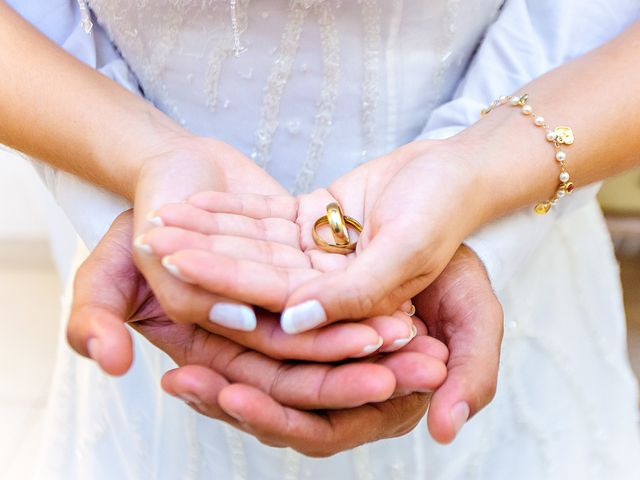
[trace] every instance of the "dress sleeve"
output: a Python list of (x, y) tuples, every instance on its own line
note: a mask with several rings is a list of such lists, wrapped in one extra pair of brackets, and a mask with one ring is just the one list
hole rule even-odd
[[(487, 32), (452, 100), (435, 109), (418, 139), (441, 139), (451, 137), (479, 119), (480, 110), (500, 95), (510, 94), (526, 83), (552, 69), (605, 43), (619, 34), (640, 16), (640, 3), (636, 0), (596, 0), (588, 2), (577, 0), (507, 0), (499, 16)], [(570, 198), (565, 198), (550, 215), (538, 216), (529, 208), (518, 211), (484, 227), (470, 236), (465, 242), (483, 261), (495, 290), (499, 290), (506, 286), (524, 260), (530, 257), (557, 221), (592, 200), (599, 189), (600, 183), (578, 189)]]
[[(77, 0), (9, 0), (8, 4), (49, 38), (74, 56), (131, 91), (140, 95), (140, 89), (135, 77), (110, 41), (106, 33), (99, 25), (95, 25), (90, 36), (83, 31)], [(93, 185), (73, 175), (51, 167), (35, 159), (27, 157), (33, 164), (37, 172), (67, 215), (81, 238), (90, 249), (94, 248), (117, 216), (131, 207), (125, 199)], [(84, 106), (90, 109), (91, 105)]]

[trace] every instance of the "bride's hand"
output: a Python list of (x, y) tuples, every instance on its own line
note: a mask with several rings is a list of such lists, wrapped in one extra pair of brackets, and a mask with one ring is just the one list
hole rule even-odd
[[(407, 336), (407, 319), (379, 318), (368, 324), (346, 324), (295, 340), (283, 334), (275, 320), (264, 320), (258, 326), (252, 303), (268, 307), (272, 293), (268, 288), (257, 292), (248, 290), (233, 292), (233, 295), (217, 295), (178, 280), (163, 268), (158, 259), (136, 249), (134, 256), (137, 265), (149, 283), (163, 309), (171, 319), (180, 323), (195, 323), (210, 331), (228, 336), (237, 342), (274, 357), (323, 361), (333, 361), (366, 355), (372, 351), (372, 346), (379, 346), (380, 336), (392, 343), (398, 338)], [(186, 136), (174, 138), (146, 151), (137, 184), (135, 211), (137, 237), (157, 225), (161, 218), (154, 212), (160, 205), (184, 200), (196, 191), (211, 190), (241, 194), (248, 192), (264, 195), (276, 195), (291, 199), (283, 188), (253, 162), (229, 145), (207, 138)], [(287, 259), (295, 264), (301, 259), (294, 256), (298, 245), (297, 228), (285, 220), (269, 222), (269, 231), (274, 231), (274, 238), (290, 244), (292, 254)], [(226, 216), (227, 223), (219, 227), (237, 229), (260, 227), (260, 223), (247, 223), (240, 217)], [(230, 316), (235, 318), (234, 327), (245, 332), (230, 331)], [(238, 254), (245, 254), (242, 244), (235, 244)], [(295, 215), (295, 211), (278, 212), (283, 216)], [(229, 275), (223, 272), (223, 280)]]
[[(165, 263), (184, 279), (220, 295), (261, 295), (267, 304), (253, 301), (274, 311), (285, 310), (282, 316), (282, 328), (289, 333), (297, 333), (345, 319), (356, 319), (391, 314), (431, 283), (445, 267), (462, 241), (484, 218), (479, 186), (473, 173), (462, 158), (454, 158), (441, 142), (416, 142), (358, 168), (339, 179), (327, 189), (321, 189), (294, 200), (290, 197), (227, 194), (205, 192), (189, 197), (188, 205), (163, 207), (158, 214), (170, 228), (153, 229), (145, 239), (147, 247), (156, 254), (166, 256)], [(317, 247), (311, 237), (315, 220), (324, 215), (326, 204), (335, 201), (339, 203), (346, 214), (361, 221), (364, 226), (355, 253), (347, 255), (326, 253)], [(287, 231), (299, 228), (300, 246), (308, 260), (295, 251), (296, 261), (291, 261), (293, 250), (280, 245), (278, 228), (262, 222), (259, 237), (235, 243), (223, 235), (237, 227), (230, 225), (221, 228), (218, 218), (226, 214), (244, 215), (246, 222), (275, 217), (293, 224)], [(234, 247), (247, 244), (240, 254)]]

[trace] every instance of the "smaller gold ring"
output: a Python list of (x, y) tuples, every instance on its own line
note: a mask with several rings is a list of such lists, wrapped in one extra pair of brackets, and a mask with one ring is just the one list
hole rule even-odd
[[(348, 243), (347, 245), (341, 245), (331, 244), (322, 239), (318, 233), (318, 228), (324, 225), (329, 225), (329, 220), (326, 215), (317, 219), (314, 225), (312, 231), (313, 240), (320, 249), (327, 252), (332, 253), (347, 254), (355, 251), (357, 241)], [(355, 219), (348, 216), (343, 216), (345, 224), (351, 226), (359, 233), (361, 233), (363, 229), (362, 225)]]
[(346, 226), (342, 209), (338, 203), (333, 202), (327, 205), (326, 209), (328, 222), (336, 245), (341, 246), (349, 245), (350, 241), (347, 225)]

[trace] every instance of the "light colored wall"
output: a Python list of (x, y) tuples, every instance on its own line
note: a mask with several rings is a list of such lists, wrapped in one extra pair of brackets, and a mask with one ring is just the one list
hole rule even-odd
[(78, 244), (77, 237), (66, 217), (57, 205), (29, 162), (23, 158), (0, 147), (0, 260), (17, 264), (36, 264), (54, 261), (61, 278), (66, 279), (69, 273), (70, 264)]
[(23, 158), (0, 149), (0, 239), (7, 240), (46, 240), (48, 236), (48, 230), (46, 222), (46, 212), (44, 203), (48, 195), (32, 167)]
[(599, 199), (601, 204), (606, 211), (614, 213), (631, 214), (640, 216), (640, 168), (636, 168), (628, 173), (618, 176), (606, 181), (599, 195)]

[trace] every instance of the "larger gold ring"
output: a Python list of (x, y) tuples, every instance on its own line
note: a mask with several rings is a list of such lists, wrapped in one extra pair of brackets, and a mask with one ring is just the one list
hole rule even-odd
[(327, 219), (336, 245), (341, 246), (348, 245), (350, 241), (348, 230), (341, 207), (338, 203), (333, 202), (327, 205), (326, 209), (327, 213)]
[[(330, 224), (328, 216), (324, 216), (319, 218), (318, 218), (314, 224), (312, 232), (313, 239), (317, 246), (322, 250), (331, 253), (347, 254), (355, 251), (357, 241), (351, 242), (345, 245), (331, 244), (322, 239), (317, 230), (322, 226)], [(343, 216), (345, 227), (350, 226), (355, 229), (359, 233), (361, 233), (363, 229), (362, 225), (354, 218), (347, 216)]]

